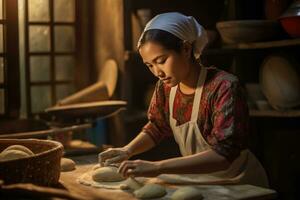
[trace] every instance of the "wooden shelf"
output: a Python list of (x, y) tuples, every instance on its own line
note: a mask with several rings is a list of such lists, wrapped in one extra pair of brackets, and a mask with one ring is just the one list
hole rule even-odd
[(206, 56), (204, 55), (220, 55), (229, 54), (233, 54), (236, 49), (228, 48), (214, 48), (208, 49), (210, 48), (206, 49), (205, 49), (202, 54), (202, 55)]
[[(293, 118), (300, 117), (300, 110), (279, 111), (277, 110), (264, 110), (250, 109), (250, 113), (249, 113), (251, 117), (270, 117), (289, 118)], [(141, 111), (134, 114), (130, 114), (127, 118), (126, 116), (126, 121), (130, 122), (133, 121), (140, 119), (147, 119), (147, 112), (145, 111)]]
[(289, 39), (273, 41), (262, 42), (246, 43), (240, 43), (236, 44), (224, 45), (220, 48), (210, 48), (206, 49), (203, 51), (203, 55), (214, 55), (233, 54), (239, 50), (245, 50), (258, 49), (275, 48), (282, 47), (295, 46), (299, 45), (300, 47), (300, 38), (296, 38), (298, 39)]
[[(232, 54), (236, 51), (240, 50), (255, 49), (275, 48), (280, 47), (296, 46), (299, 45), (300, 47), (300, 38), (295, 38), (297, 39), (289, 39), (273, 41), (262, 42), (246, 43), (240, 43), (236, 44), (224, 45), (220, 48), (209, 48), (204, 50), (202, 54), (203, 55), (215, 55)], [(127, 50), (124, 55), (125, 59), (125, 60), (133, 56), (139, 56), (138, 52), (137, 51), (133, 51)]]
[(285, 111), (269, 110), (252, 110), (254, 109), (250, 110), (250, 116), (253, 117), (286, 117), (284, 118), (291, 117), (300, 117), (300, 110), (293, 110)]
[(300, 38), (296, 38), (298, 39), (289, 39), (273, 41), (260, 42), (246, 43), (241, 43), (229, 45), (225, 45), (221, 48), (224, 49), (256, 49), (273, 48), (278, 47), (293, 46), (300, 45)]

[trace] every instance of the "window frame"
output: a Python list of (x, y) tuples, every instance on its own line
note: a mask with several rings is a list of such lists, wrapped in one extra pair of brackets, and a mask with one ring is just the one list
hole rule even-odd
[[(38, 113), (32, 112), (32, 105), (31, 90), (32, 86), (50, 86), (51, 94), (51, 105), (54, 105), (57, 101), (57, 91), (56, 86), (64, 84), (74, 85), (75, 79), (75, 73), (72, 80), (55, 80), (56, 71), (55, 70), (55, 58), (58, 56), (70, 56), (74, 57), (75, 62), (74, 69), (74, 74), (77, 68), (76, 64), (77, 62), (78, 49), (79, 35), (78, 31), (79, 29), (78, 16), (80, 16), (80, 10), (78, 7), (79, 0), (74, 0), (75, 6), (75, 17), (74, 22), (54, 22), (54, 0), (49, 0), (49, 21), (29, 21), (29, 0), (25, 0), (25, 62), (25, 67), (26, 97), (27, 115), (31, 117)], [(29, 47), (29, 27), (37, 25), (45, 25), (49, 27), (50, 31), (50, 51), (40, 52), (30, 52)], [(30, 81), (30, 56), (49, 56), (50, 60), (50, 81)], [(73, 27), (75, 32), (74, 36), (75, 42), (74, 51), (70, 52), (55, 52), (55, 27), (60, 26), (68, 26)]]
[[(0, 88), (5, 91), (4, 98), (5, 102), (3, 115), (0, 112), (0, 120), (12, 119), (16, 119), (20, 117), (21, 107), (21, 89), (23, 88), (21, 85), (21, 76), (20, 72), (21, 68), (20, 64), (19, 37), (19, 16), (18, 0), (3, 0), (3, 18), (2, 22), (6, 23), (3, 29), (3, 53), (0, 54), (4, 60), (4, 81), (0, 84)], [(76, 61), (75, 59), (74, 79), (73, 83), (76, 91), (77, 90), (85, 87), (96, 81), (95, 72), (96, 71), (94, 56), (94, 10), (94, 0), (85, 1), (75, 0), (75, 20), (76, 24), (75, 31), (75, 39), (76, 43), (75, 50)], [(26, 68), (30, 67), (28, 55), (24, 51), (25, 69), (25, 108), (26, 113), (22, 113), (29, 118), (35, 117), (31, 111), (30, 88), (28, 85), (29, 75)], [(28, 41), (28, 33), (24, 32), (24, 39)], [(24, 12), (28, 12), (28, 8), (24, 8)], [(51, 64), (54, 66), (54, 57)], [(6, 12), (7, 9), (11, 12)], [(24, 44), (26, 49), (27, 44)], [(29, 4), (25, 4), (26, 7)], [(65, 53), (61, 53), (62, 56)], [(54, 90), (53, 94), (56, 94)]]

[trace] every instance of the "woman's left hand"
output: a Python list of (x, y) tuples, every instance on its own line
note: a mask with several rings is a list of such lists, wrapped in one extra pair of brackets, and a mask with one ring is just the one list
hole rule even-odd
[(124, 177), (135, 176), (133, 177), (137, 176), (152, 177), (156, 176), (160, 174), (159, 170), (159, 166), (158, 162), (147, 161), (143, 160), (132, 160), (134, 161), (126, 160), (128, 161), (123, 161), (118, 169), (118, 172), (122, 174)]

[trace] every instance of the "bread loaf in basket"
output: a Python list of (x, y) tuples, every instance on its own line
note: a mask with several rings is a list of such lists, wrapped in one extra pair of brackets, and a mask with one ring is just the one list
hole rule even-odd
[(4, 181), (4, 184), (23, 183), (31, 183), (44, 186), (56, 185), (58, 183), (60, 175), (60, 162), (63, 152), (63, 145), (58, 142), (49, 140), (29, 139), (0, 139), (0, 153), (6, 148), (12, 145), (22, 145), (30, 149), (35, 155), (29, 157), (12, 160), (4, 161), (0, 161), (0, 179)]

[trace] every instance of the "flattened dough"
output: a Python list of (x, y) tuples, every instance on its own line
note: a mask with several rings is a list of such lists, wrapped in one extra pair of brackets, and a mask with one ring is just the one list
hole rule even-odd
[(70, 171), (74, 170), (76, 165), (74, 161), (72, 159), (66, 158), (62, 158), (61, 161), (61, 171), (64, 172)]
[(23, 158), (30, 157), (30, 155), (28, 155), (28, 154), (24, 152), (19, 150), (15, 150), (11, 149), (12, 150), (8, 150), (1, 152), (0, 157), (0, 161), (5, 161), (18, 159)]
[(178, 189), (172, 194), (171, 199), (174, 200), (202, 200), (204, 198), (200, 190), (195, 187), (190, 186), (186, 186)]
[(10, 150), (17, 150), (22, 151), (26, 153), (31, 156), (35, 154), (28, 148), (22, 145), (12, 145), (8, 147), (2, 151), (2, 152)]
[(117, 182), (125, 180), (125, 179), (122, 175), (117, 172), (117, 168), (112, 166), (108, 166), (106, 167), (102, 167), (95, 169), (92, 173), (92, 178), (94, 181), (101, 182)]
[(165, 196), (167, 192), (166, 191), (165, 187), (162, 186), (158, 184), (152, 184), (150, 183), (145, 185), (139, 189), (135, 191), (134, 190), (134, 194), (137, 198), (142, 199), (159, 198)]

